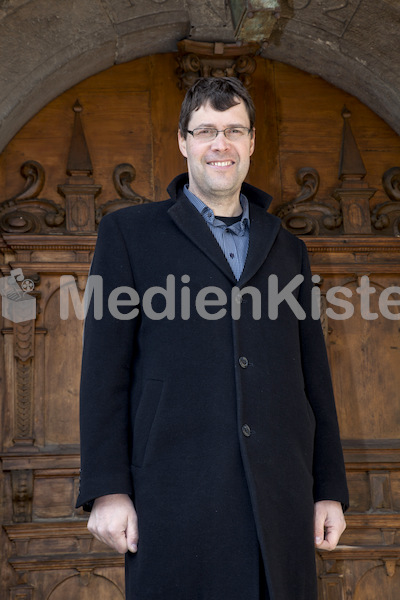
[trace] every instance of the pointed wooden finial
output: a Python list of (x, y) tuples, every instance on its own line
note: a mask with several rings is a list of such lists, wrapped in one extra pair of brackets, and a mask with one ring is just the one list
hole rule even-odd
[(78, 112), (82, 112), (83, 108), (79, 101), (79, 99), (77, 99), (73, 107), (73, 111), (76, 113)]
[(72, 108), (75, 114), (73, 134), (72, 136), (67, 165), (67, 174), (71, 176), (76, 175), (82, 175), (91, 176), (93, 172), (93, 168), (83, 129), (80, 115), (83, 109), (78, 99)]
[(339, 169), (339, 179), (343, 181), (350, 180), (362, 180), (366, 174), (366, 170), (358, 147), (351, 128), (350, 122), (351, 112), (344, 106), (341, 113), (344, 121)]

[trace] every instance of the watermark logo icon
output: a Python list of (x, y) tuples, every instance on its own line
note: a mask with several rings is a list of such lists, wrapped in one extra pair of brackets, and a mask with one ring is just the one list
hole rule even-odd
[(34, 282), (30, 279), (25, 279), (21, 268), (11, 270), (10, 276), (0, 278), (0, 294), (2, 297), (2, 316), (12, 322), (17, 323), (35, 319), (36, 317), (36, 298), (28, 294), (34, 290)]

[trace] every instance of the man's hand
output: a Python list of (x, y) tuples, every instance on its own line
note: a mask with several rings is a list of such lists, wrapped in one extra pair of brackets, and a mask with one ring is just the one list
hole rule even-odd
[(344, 517), (342, 507), (340, 503), (335, 501), (320, 501), (315, 503), (314, 508), (314, 525), (315, 545), (317, 549), (334, 550), (338, 543), (340, 537), (346, 527), (346, 523)]
[(137, 551), (138, 537), (138, 524), (137, 515), (133, 504), (129, 496), (125, 494), (112, 494), (97, 498), (94, 503), (87, 526), (90, 532), (99, 540), (122, 554), (126, 553), (128, 550), (133, 553)]

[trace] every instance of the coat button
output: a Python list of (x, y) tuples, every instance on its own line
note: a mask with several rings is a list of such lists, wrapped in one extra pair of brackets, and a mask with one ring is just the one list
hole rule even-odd
[(249, 437), (251, 436), (251, 430), (248, 424), (244, 424), (241, 429), (244, 436)]
[(239, 359), (239, 365), (244, 369), (248, 367), (249, 363), (248, 359), (244, 356), (241, 356)]

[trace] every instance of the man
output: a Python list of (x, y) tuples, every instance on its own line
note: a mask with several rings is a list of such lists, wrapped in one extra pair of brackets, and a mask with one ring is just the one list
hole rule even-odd
[(81, 419), (82, 455), (81, 492), (77, 503), (93, 509), (87, 527), (99, 539), (126, 556), (126, 595), (134, 600), (317, 600), (314, 548), (334, 549), (345, 526), (342, 507), (348, 503), (345, 475), (327, 359), (319, 319), (312, 316), (312, 283), (305, 245), (281, 227), (279, 219), (267, 213), (271, 197), (244, 182), (255, 145), (254, 106), (246, 89), (234, 78), (199, 79), (185, 97), (181, 111), (178, 138), (180, 150), (187, 160), (188, 174), (177, 177), (168, 188), (170, 200), (121, 210), (102, 219), (91, 273), (102, 276), (105, 307), (103, 318), (97, 320), (90, 309), (86, 320), (82, 376)]

